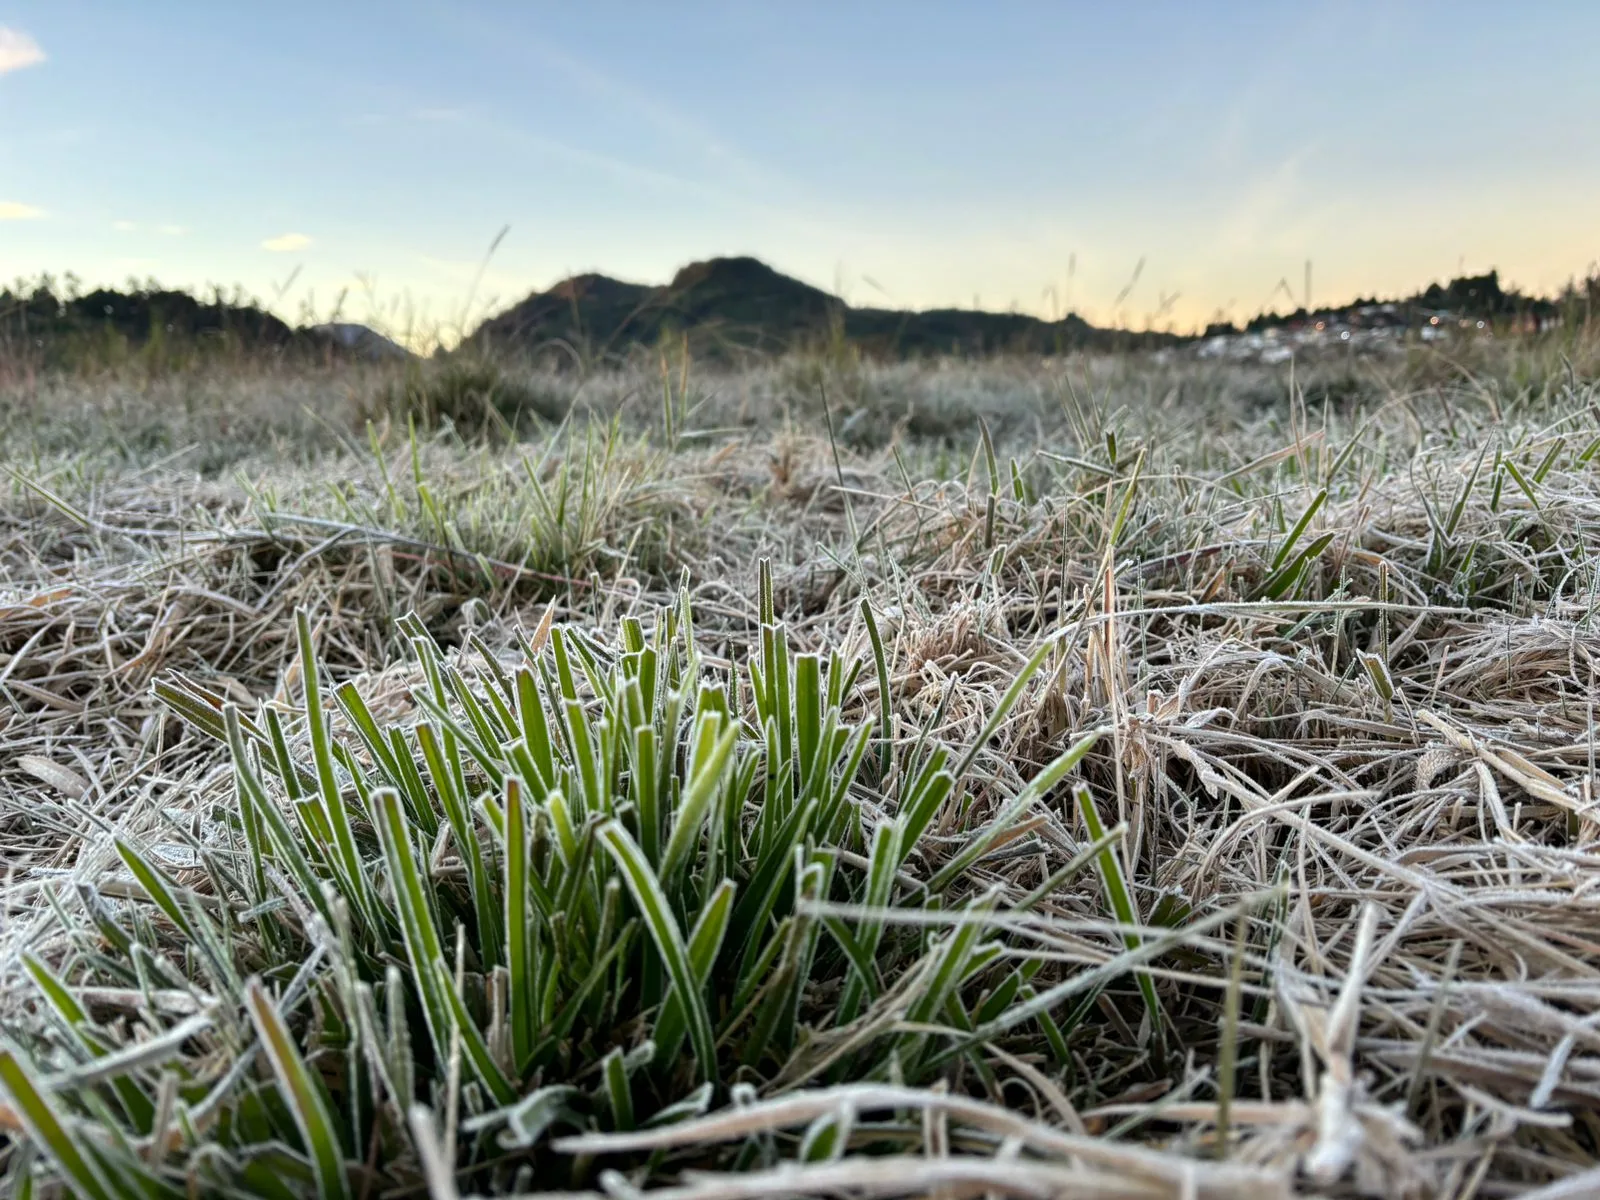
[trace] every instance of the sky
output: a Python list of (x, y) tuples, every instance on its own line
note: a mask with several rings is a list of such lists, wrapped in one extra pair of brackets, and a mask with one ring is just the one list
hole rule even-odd
[(334, 313), (401, 331), (450, 331), (579, 270), (662, 283), (687, 261), (747, 253), (856, 303), (918, 308), (956, 305), (1182, 329), (1301, 302), (1309, 260), (1314, 304), (1412, 293), (1432, 281), (1493, 268), (1525, 290), (1550, 292), (1600, 259), (1600, 5), (1588, 0), (1325, 3), (1056, 0), (788, 0), (784, 3), (346, 0), (236, 4), (194, 0), (0, 0), (0, 279), (73, 273), (89, 284), (151, 279), (186, 288), (239, 285), (291, 318)]

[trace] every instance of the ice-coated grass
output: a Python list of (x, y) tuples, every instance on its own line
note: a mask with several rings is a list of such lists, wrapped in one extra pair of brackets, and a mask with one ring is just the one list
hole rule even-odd
[(1542, 340), (1270, 371), (1146, 360), (970, 364), (779, 363), (725, 376), (665, 367), (520, 381), (551, 400), (529, 424), (431, 428), (382, 374), (29, 381), (4, 395), (10, 471), (0, 483), (0, 866), (0, 1185), (18, 1194), (348, 1196), (534, 1193), (1207, 1196), (1584, 1194), (1600, 1144), (1594, 924), (1596, 655), (1600, 653), (1600, 402), (1591, 343)]

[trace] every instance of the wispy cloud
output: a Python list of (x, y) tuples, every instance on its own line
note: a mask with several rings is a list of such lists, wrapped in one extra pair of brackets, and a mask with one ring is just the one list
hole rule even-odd
[(36, 41), (29, 35), (19, 30), (0, 25), (0, 76), (44, 62), (46, 55)]
[[(530, 56), (542, 70), (562, 76), (572, 87), (652, 132), (659, 149), (669, 151), (671, 163), (687, 162), (685, 178), (635, 161), (623, 160), (587, 148), (579, 149), (530, 132), (524, 136), (541, 141), (554, 154), (653, 184), (662, 184), (795, 223), (816, 227), (813, 202), (796, 203), (798, 188), (791, 180), (727, 142), (715, 129), (659, 97), (546, 39), (519, 38), (509, 43), (496, 23), (467, 14), (460, 5), (449, 10), (449, 26), (482, 46), (524, 65)], [(470, 111), (472, 122), (481, 129), (492, 124), (486, 113)]]
[(474, 129), (478, 134), (516, 148), (519, 153), (536, 154), (608, 176), (622, 184), (692, 197), (716, 206), (740, 209), (777, 220), (794, 229), (832, 237), (837, 232), (830, 223), (798, 208), (754, 198), (741, 189), (723, 186), (716, 181), (663, 170), (532, 131), (487, 114), (473, 116)]
[[(173, 223), (167, 223), (150, 226), (142, 226), (136, 221), (125, 219), (120, 219), (112, 222), (113, 229), (119, 232), (135, 232), (144, 227), (163, 236), (172, 237), (182, 236), (188, 232), (188, 228), (184, 225)], [(279, 247), (267, 246), (271, 249)], [(286, 235), (291, 237), (300, 235)], [(292, 249), (297, 247), (284, 247)]]
[(1263, 119), (1298, 101), (1303, 65), (1299, 52), (1303, 46), (1324, 44), (1337, 24), (1348, 19), (1349, 14), (1336, 5), (1326, 10), (1309, 7), (1273, 24), (1275, 31), (1260, 56), (1256, 67), (1236, 83), (1233, 96), (1214, 120), (1208, 140), (1213, 161), (1220, 166), (1235, 170), (1251, 160), (1260, 148)]
[(1221, 220), (1218, 236), (1219, 243), (1233, 252), (1269, 246), (1275, 249), (1297, 249), (1309, 231), (1306, 227), (1315, 195), (1305, 176), (1305, 168), (1318, 151), (1318, 144), (1314, 139), (1296, 148), (1273, 164), (1244, 181)]
[(45, 218), (45, 211), (35, 206), (16, 202), (0, 201), (0, 221), (17, 220), (35, 220)]
[(522, 49), (535, 55), (547, 66), (566, 76), (573, 84), (606, 103), (624, 110), (679, 148), (695, 152), (708, 163), (727, 169), (743, 182), (759, 184), (777, 182), (768, 169), (743, 155), (725, 141), (712, 129), (657, 97), (603, 70), (591, 62), (547, 41), (522, 44)]
[(303, 249), (311, 245), (313, 239), (302, 233), (293, 232), (267, 239), (261, 243), (263, 249), (276, 253), (291, 252)]

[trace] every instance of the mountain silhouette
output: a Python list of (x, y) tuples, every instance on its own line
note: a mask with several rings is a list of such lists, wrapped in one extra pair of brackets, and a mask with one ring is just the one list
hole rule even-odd
[(851, 306), (837, 296), (779, 272), (756, 258), (741, 256), (712, 258), (687, 265), (662, 287), (631, 283), (592, 273), (570, 277), (484, 321), (465, 341), (467, 350), (548, 357), (575, 356), (583, 362), (625, 357), (634, 349), (686, 341), (696, 355), (774, 354), (842, 341), (872, 353), (890, 356), (949, 354), (976, 355), (1006, 352), (1046, 353), (1085, 348), (1134, 348), (1169, 344), (1182, 340), (1171, 335), (1098, 329), (1074, 315), (1053, 322), (1022, 314), (959, 309), (908, 311)]

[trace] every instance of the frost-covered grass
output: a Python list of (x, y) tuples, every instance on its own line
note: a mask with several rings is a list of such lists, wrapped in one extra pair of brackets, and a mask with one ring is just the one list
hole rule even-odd
[(1498, 1195), (1550, 1184), (1584, 1195), (1600, 1145), (1595, 717), (1600, 591), (1600, 396), (1592, 345), (1480, 344), (1455, 354), (1262, 370), (1145, 360), (896, 365), (794, 360), (723, 375), (648, 366), (585, 378), (504, 368), (13, 381), (1, 396), (0, 567), (0, 1179), (10, 1192), (98, 1196), (503, 1194), (561, 1190), (703, 1198), (791, 1194), (1094, 1196)]

